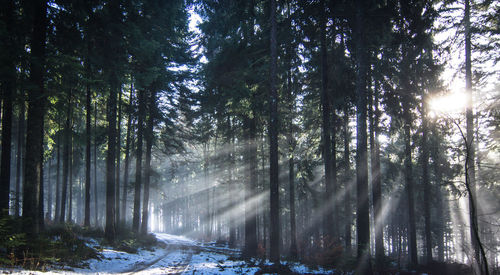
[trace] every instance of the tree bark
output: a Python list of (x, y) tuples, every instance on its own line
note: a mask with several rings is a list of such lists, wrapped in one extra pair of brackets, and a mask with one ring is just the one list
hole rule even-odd
[[(295, 198), (295, 173), (294, 168), (295, 162), (294, 158), (296, 143), (297, 143), (294, 136), (294, 125), (293, 121), (295, 117), (295, 99), (292, 86), (292, 56), (293, 52), (291, 43), (289, 43), (286, 49), (287, 57), (287, 88), (290, 117), (287, 119), (288, 123), (288, 132), (286, 138), (287, 138), (288, 152), (289, 156), (288, 161), (289, 201), (290, 215), (290, 257), (293, 259), (297, 259), (298, 255), (297, 240), (296, 217)], [(291, 20), (289, 20), (288, 30), (291, 31), (292, 27), (291, 24)], [(290, 10), (287, 6), (287, 15), (290, 19)]]
[(132, 119), (133, 95), (133, 84), (131, 84), (129, 99), (129, 106), (128, 110), (129, 112), (127, 124), (126, 142), (125, 149), (125, 156), (124, 173), (123, 190), (121, 216), (121, 220), (124, 224), (126, 221), (126, 210), (128, 190), (129, 178), (130, 154), (130, 143), (131, 137)]
[(379, 91), (378, 90), (377, 81), (375, 81), (375, 87), (373, 95), (370, 95), (370, 113), (369, 117), (370, 127), (370, 147), (371, 163), (372, 185), (372, 197), (374, 213), (375, 245), (375, 255), (377, 268), (381, 270), (383, 269), (384, 257), (384, 249), (383, 236), (384, 222), (382, 212), (382, 197), (381, 182), (380, 159), (380, 145), (378, 139), (379, 123), (378, 96)]
[(48, 220), (52, 220), (52, 206), (53, 194), (52, 190), (51, 171), (52, 162), (52, 158), (50, 155), (48, 162), (47, 184), (48, 195), (47, 202), (47, 216)]
[[(90, 197), (91, 175), (91, 111), (92, 113), (91, 106), (91, 94), (90, 85), (91, 84), (87, 83), (86, 90), (86, 146), (85, 169), (85, 202), (84, 227), (90, 227)], [(86, 67), (86, 71), (89, 79), (91, 74), (90, 67), (89, 58), (87, 58)]]
[[(69, 156), (69, 179), (68, 183), (69, 193), (68, 214), (68, 222), (73, 223), (73, 207), (73, 189), (74, 185), (73, 178), (73, 167), (74, 161), (73, 144), (72, 125), (70, 128), (70, 133)], [(72, 120), (71, 125), (74, 124)]]
[[(254, 109), (252, 118), (246, 118), (248, 124), (247, 133), (246, 150), (247, 163), (249, 166), (245, 192), (245, 248), (244, 253), (247, 258), (255, 257), (257, 254), (257, 214), (255, 208), (255, 201), (257, 181), (257, 149), (255, 141), (256, 127), (256, 114)], [(254, 97), (252, 100), (252, 105), (256, 102)]]
[(115, 237), (116, 230), (115, 225), (115, 171), (116, 149), (116, 126), (117, 104), (117, 93), (120, 88), (116, 72), (112, 72), (110, 79), (111, 84), (109, 97), (108, 100), (107, 116), (108, 124), (108, 147), (106, 157), (106, 214), (105, 237), (108, 242), (113, 242)]
[(351, 241), (352, 237), (351, 235), (352, 217), (351, 194), (351, 188), (350, 165), (350, 150), (349, 145), (350, 141), (349, 124), (349, 107), (345, 103), (343, 112), (344, 112), (343, 126), (344, 146), (344, 185), (345, 190), (344, 205), (344, 209), (346, 217), (345, 226), (345, 245), (347, 253), (350, 254), (352, 248)]
[(409, 95), (405, 94), (403, 99), (404, 133), (404, 141), (405, 147), (404, 152), (405, 156), (404, 161), (404, 167), (405, 182), (408, 200), (408, 215), (409, 221), (408, 230), (408, 234), (410, 265), (413, 268), (418, 265), (418, 259), (416, 237), (416, 226), (414, 204), (413, 174), (412, 171), (412, 159), (411, 136), (411, 129), (412, 125), (411, 120), (412, 120), (410, 112), (409, 99)]
[(118, 91), (119, 95), (118, 98), (118, 113), (117, 134), (116, 157), (116, 183), (115, 206), (116, 215), (115, 219), (116, 223), (119, 224), (120, 220), (120, 173), (121, 151), (121, 132), (122, 110), (122, 92), (120, 88)]
[[(422, 175), (424, 202), (424, 225), (425, 247), (425, 254), (426, 262), (428, 263), (432, 262), (432, 250), (431, 219), (431, 212), (430, 205), (431, 207), (430, 188), (430, 178), (428, 166), (429, 160), (428, 133), (428, 121), (426, 105), (425, 101), (423, 101), (422, 104), (421, 114), (422, 118), (422, 141), (421, 148), (422, 156), (421, 154)], [(427, 97), (423, 97), (424, 100)]]
[(152, 152), (152, 148), (154, 140), (153, 138), (154, 118), (156, 110), (156, 93), (152, 89), (149, 94), (149, 102), (148, 107), (149, 115), (147, 121), (145, 137), (146, 143), (146, 155), (144, 171), (145, 172), (144, 181), (144, 191), (142, 215), (141, 232), (143, 234), (147, 234), (148, 229), (149, 209), (149, 193), (152, 168), (151, 167)]
[(271, 25), (270, 40), (270, 51), (271, 55), (270, 74), (270, 101), (269, 105), (270, 109), (269, 126), (270, 158), (270, 217), (271, 221), (270, 232), (270, 260), (276, 264), (279, 264), (280, 254), (280, 244), (281, 240), (280, 235), (279, 206), (279, 181), (278, 150), (278, 95), (276, 86), (277, 78), (277, 34), (276, 11), (276, 0), (271, 0), (270, 21)]
[(320, 0), (320, 9), (321, 13), (320, 24), (321, 31), (320, 35), (321, 61), (321, 93), (322, 115), (322, 143), (321, 141), (325, 175), (325, 199), (323, 207), (325, 210), (323, 217), (323, 233), (325, 236), (333, 237), (334, 219), (331, 210), (333, 206), (332, 166), (330, 131), (331, 131), (330, 118), (331, 111), (328, 87), (328, 65), (327, 56), (326, 33), (327, 23), (325, 9), (325, 0)]
[(66, 204), (67, 199), (69, 171), (70, 154), (71, 146), (70, 148), (71, 136), (71, 105), (72, 91), (71, 89), (68, 96), (67, 109), (67, 113), (64, 134), (63, 157), (63, 178), (62, 187), (60, 215), (59, 216), (60, 219), (59, 222), (64, 223), (65, 222)]
[(289, 169), (289, 196), (290, 218), (290, 236), (291, 240), (290, 247), (290, 255), (292, 259), (296, 259), (298, 252), (296, 238), (297, 234), (296, 231), (296, 221), (295, 198), (295, 178), (294, 165), (293, 148), (291, 153), (289, 151), (290, 156), (288, 161)]
[(143, 133), (143, 123), (145, 108), (144, 90), (142, 91), (138, 91), (138, 102), (139, 108), (138, 112), (137, 133), (136, 163), (136, 172), (134, 194), (133, 224), (132, 228), (134, 232), (139, 233), (140, 213), (140, 198), (142, 175), (142, 161)]
[(483, 261), (480, 256), (480, 251), (477, 239), (475, 237), (473, 225), (477, 223), (477, 216), (475, 216), (472, 208), (473, 201), (477, 201), (476, 196), (475, 154), (474, 137), (474, 112), (472, 92), (473, 93), (471, 54), (471, 47), (470, 6), (470, 0), (465, 0), (464, 20), (465, 30), (465, 73), (467, 102), (466, 109), (466, 138), (468, 143), (468, 148), (467, 157), (469, 181), (471, 193), (469, 195), (469, 219), (471, 240), (474, 256), (480, 267), (482, 266), (481, 261)]
[(445, 227), (444, 214), (443, 194), (441, 188), (443, 178), (442, 174), (442, 170), (440, 166), (441, 159), (438, 153), (439, 148), (438, 133), (437, 129), (435, 124), (433, 123), (431, 127), (431, 131), (432, 133), (431, 138), (432, 138), (431, 142), (433, 150), (430, 151), (433, 162), (433, 168), (435, 181), (434, 184), (436, 191), (436, 198), (437, 203), (436, 208), (437, 212), (436, 217), (437, 222), (438, 220), (437, 226), (434, 226), (436, 233), (437, 237), (436, 243), (438, 248), (437, 255), (439, 263), (445, 261), (444, 253), (445, 255), (445, 242), (444, 231)]
[(43, 138), (43, 123), (45, 112), (44, 73), (45, 59), (45, 49), (47, 18), (47, 1), (39, 0), (33, 2), (33, 27), (31, 43), (31, 57), (30, 80), (31, 84), (28, 100), (28, 113), (25, 162), (25, 173), (23, 185), (23, 209), (24, 231), (32, 235), (37, 234), (40, 230), (39, 224), (43, 221), (39, 221), (39, 206), (42, 168)]
[[(93, 154), (94, 162), (94, 198), (95, 222), (95, 226), (98, 227), (98, 201), (97, 182), (98, 184), (97, 177), (97, 135), (95, 135), (94, 138), (94, 156)], [(97, 130), (97, 122), (98, 118), (97, 113), (97, 102), (95, 102), (94, 105), (94, 132), (98, 131)]]
[(356, 101), (357, 130), (356, 137), (356, 175), (357, 197), (357, 227), (357, 256), (359, 261), (357, 271), (360, 274), (371, 274), (370, 257), (370, 228), (369, 215), (368, 182), (367, 139), (367, 85), (366, 81), (367, 75), (367, 61), (365, 45), (366, 43), (364, 29), (365, 9), (366, 1), (362, 0), (356, 0), (355, 26), (356, 56), (357, 69), (356, 74), (356, 83), (355, 87), (357, 100)]
[(19, 115), (18, 138), (17, 144), (18, 148), (17, 147), (16, 166), (16, 187), (14, 213), (15, 217), (20, 217), (21, 197), (21, 182), (23, 170), (24, 162), (24, 155), (25, 133), (25, 115), (26, 109), (25, 95), (22, 91), (21, 97), (21, 101)]
[(43, 139), (44, 131), (43, 133), (44, 124), (44, 120), (42, 120), (42, 126), (41, 124), (42, 132), (42, 150), (40, 150), (40, 157), (41, 159), (39, 179), (40, 183), (38, 198), (38, 229), (41, 233), (44, 229), (44, 201), (45, 203), (44, 194), (44, 162)]
[[(236, 190), (235, 185), (236, 181), (233, 179), (235, 164), (235, 159), (234, 161), (235, 154), (235, 150), (234, 146), (235, 138), (234, 130), (232, 127), (231, 118), (229, 114), (227, 120), (227, 124), (229, 135), (229, 140), (231, 148), (231, 152), (229, 149), (227, 155), (230, 166), (229, 169), (229, 177), (228, 181), (229, 187), (229, 197), (230, 205), (234, 207), (235, 200), (234, 196), (236, 195)], [(234, 248), (236, 241), (236, 228), (235, 215), (230, 214), (229, 217), (229, 245)], [(246, 216), (246, 211), (245, 215)]]
[(11, 170), (12, 130), (12, 121), (13, 95), (15, 91), (16, 81), (15, 52), (14, 38), (15, 34), (14, 17), (15, 10), (14, 1), (6, 1), (5, 9), (3, 12), (5, 23), (7, 30), (7, 36), (4, 42), (7, 47), (3, 49), (3, 50), (8, 52), (5, 54), (4, 64), (6, 72), (2, 72), (2, 79), (1, 84), (3, 99), (2, 114), (1, 149), (0, 178), (0, 217), (4, 215), (9, 215)]
[(58, 122), (58, 128), (56, 145), (57, 147), (57, 158), (56, 185), (56, 193), (55, 212), (55, 216), (54, 220), (59, 223), (60, 217), (60, 212), (61, 192), (60, 171), (61, 153), (60, 155), (61, 147), (61, 129), (60, 122)]

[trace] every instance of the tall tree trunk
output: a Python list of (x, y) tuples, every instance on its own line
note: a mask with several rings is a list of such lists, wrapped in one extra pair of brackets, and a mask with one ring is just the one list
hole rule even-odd
[(367, 149), (367, 86), (366, 80), (367, 74), (367, 63), (364, 28), (365, 12), (365, 6), (367, 2), (363, 0), (356, 0), (355, 29), (355, 34), (357, 60), (356, 83), (355, 87), (357, 100), (356, 105), (357, 124), (356, 143), (356, 175), (357, 197), (357, 221), (356, 225), (357, 233), (357, 256), (359, 261), (357, 271), (360, 274), (371, 274), (370, 255), (370, 230), (369, 213)]
[[(431, 220), (431, 214), (430, 181), (430, 177), (428, 168), (429, 164), (428, 130), (428, 119), (427, 115), (426, 102), (423, 100), (421, 109), (422, 125), (421, 163), (422, 167), (422, 175), (424, 202), (424, 222), (425, 250), (426, 262), (429, 263), (432, 261), (432, 251)], [(424, 95), (423, 99), (427, 98)]]
[(121, 151), (121, 132), (122, 110), (122, 92), (120, 88), (118, 91), (119, 95), (118, 98), (118, 117), (117, 130), (116, 161), (116, 190), (115, 199), (116, 223), (119, 224), (120, 220), (120, 173)]
[(52, 189), (51, 172), (52, 160), (52, 156), (50, 156), (49, 159), (48, 164), (47, 183), (48, 194), (47, 203), (47, 211), (48, 217), (46, 217), (50, 220), (52, 220), (52, 206), (53, 194)]
[(68, 96), (67, 109), (67, 113), (64, 134), (63, 157), (63, 178), (62, 187), (60, 215), (59, 218), (60, 218), (59, 222), (64, 223), (65, 219), (67, 194), (68, 186), (70, 154), (71, 146), (70, 148), (71, 136), (71, 107), (72, 89)]
[(439, 149), (438, 132), (435, 124), (433, 123), (431, 127), (431, 133), (432, 131), (431, 140), (431, 146), (434, 150), (430, 150), (431, 156), (433, 160), (433, 168), (435, 181), (434, 184), (436, 191), (436, 203), (437, 201), (436, 210), (437, 210), (436, 219), (439, 222), (434, 227), (437, 235), (436, 239), (436, 243), (438, 248), (437, 255), (439, 263), (445, 261), (444, 253), (445, 255), (445, 238), (444, 233), (445, 226), (444, 215), (443, 194), (441, 188), (443, 178), (442, 175), (442, 170), (440, 166), (441, 160), (438, 153)]
[[(233, 178), (234, 174), (235, 162), (234, 157), (235, 159), (235, 144), (234, 146), (235, 138), (234, 129), (232, 129), (231, 118), (229, 114), (227, 120), (228, 125), (227, 125), (229, 133), (229, 140), (231, 148), (227, 155), (230, 166), (229, 169), (229, 197), (230, 205), (233, 206), (236, 200), (235, 201), (236, 190), (235, 185), (236, 181)], [(236, 240), (236, 230), (235, 215), (231, 214), (229, 217), (229, 246), (234, 247)], [(247, 210), (245, 207), (245, 211)], [(246, 217), (246, 211), (245, 214)]]
[(475, 151), (476, 151), (474, 139), (474, 115), (473, 90), (472, 75), (471, 52), (471, 46), (470, 5), (470, 0), (465, 0), (465, 12), (464, 16), (465, 34), (465, 73), (467, 102), (466, 111), (466, 140), (468, 149), (467, 154), (467, 171), (470, 191), (469, 196), (469, 216), (470, 232), (473, 252), (482, 274), (488, 273), (488, 267), (485, 266), (486, 258), (482, 257), (480, 246), (478, 222), (477, 221), (477, 209), (474, 209), (474, 201), (477, 201), (476, 196), (476, 186)]
[(107, 115), (108, 125), (108, 146), (106, 158), (106, 214), (105, 237), (108, 242), (113, 242), (115, 237), (115, 188), (115, 171), (116, 149), (116, 126), (117, 104), (117, 93), (120, 88), (118, 77), (115, 72), (112, 72), (111, 79), (111, 86), (108, 101)]
[(343, 134), (344, 138), (344, 172), (345, 174), (343, 178), (344, 180), (345, 195), (344, 200), (344, 209), (346, 218), (345, 225), (345, 245), (347, 253), (350, 254), (351, 250), (351, 241), (352, 237), (351, 234), (352, 218), (351, 195), (351, 188), (350, 163), (350, 150), (349, 145), (350, 141), (349, 124), (349, 108), (347, 104), (344, 104)]
[(19, 115), (18, 137), (17, 146), (16, 173), (15, 210), (15, 216), (18, 217), (20, 216), (20, 210), (21, 204), (20, 206), (21, 190), (21, 180), (23, 171), (24, 161), (24, 155), (25, 133), (25, 114), (26, 110), (25, 109), (26, 105), (24, 92), (22, 92), (21, 97), (21, 101)]
[(405, 148), (404, 152), (405, 156), (404, 161), (404, 168), (405, 182), (408, 200), (408, 217), (409, 221), (408, 230), (409, 254), (410, 259), (409, 259), (411, 267), (416, 267), (418, 264), (418, 259), (416, 237), (416, 226), (414, 204), (413, 173), (412, 175), (412, 159), (411, 136), (411, 120), (412, 120), (410, 112), (409, 99), (409, 95), (405, 93), (403, 100), (404, 131), (404, 138)]
[(294, 166), (293, 147), (291, 143), (295, 143), (295, 140), (293, 140), (293, 134), (290, 134), (289, 140), (289, 144), (290, 148), (288, 164), (289, 168), (289, 196), (290, 218), (290, 236), (291, 240), (290, 249), (290, 255), (292, 259), (296, 259), (298, 251), (297, 247), (296, 236), (297, 236), (296, 229), (296, 221), (295, 198), (295, 177)]
[(149, 209), (149, 197), (151, 174), (151, 162), (152, 156), (151, 156), (154, 139), (153, 138), (154, 118), (156, 110), (156, 93), (152, 89), (149, 94), (148, 108), (149, 114), (147, 121), (145, 137), (146, 141), (146, 157), (144, 171), (145, 171), (144, 182), (144, 188), (143, 207), (141, 229), (141, 234), (147, 234), (148, 229)]
[(12, 146), (11, 142), (12, 136), (12, 117), (13, 95), (15, 91), (16, 79), (15, 54), (14, 35), (15, 28), (14, 23), (15, 5), (14, 1), (6, 1), (3, 13), (7, 31), (7, 36), (4, 42), (8, 46), (2, 50), (6, 52), (3, 61), (6, 71), (2, 72), (1, 85), (3, 97), (1, 143), (0, 184), (0, 217), (4, 215), (9, 215), (10, 192), (11, 156), (11, 150)]
[(125, 156), (124, 173), (123, 190), (121, 216), (121, 220), (124, 224), (126, 221), (126, 210), (128, 190), (129, 178), (130, 154), (130, 147), (131, 131), (132, 125), (133, 91), (133, 84), (131, 84), (129, 99), (129, 103), (128, 110), (129, 112), (127, 124), (126, 142), (125, 149)]
[(331, 169), (330, 174), (331, 172), (331, 189), (332, 195), (331, 193), (330, 200), (332, 205), (330, 209), (331, 209), (331, 217), (337, 219), (337, 222), (332, 222), (332, 226), (330, 229), (332, 236), (333, 240), (339, 240), (339, 225), (340, 223), (338, 219), (340, 215), (339, 208), (339, 203), (335, 196), (338, 192), (337, 169), (337, 153), (336, 149), (337, 145), (336, 143), (337, 125), (336, 126), (337, 120), (337, 115), (332, 107), (331, 113), (332, 111), (331, 136)]
[[(94, 156), (93, 154), (94, 162), (94, 200), (95, 220), (95, 226), (98, 227), (98, 194), (97, 183), (98, 185), (97, 176), (97, 135), (95, 135), (94, 138)], [(94, 133), (98, 132), (97, 131), (97, 123), (98, 119), (97, 112), (97, 102), (95, 102), (94, 105)]]
[(68, 183), (69, 193), (68, 214), (68, 222), (73, 223), (73, 189), (74, 185), (73, 180), (73, 170), (74, 158), (73, 147), (73, 143), (72, 126), (70, 129), (71, 135), (70, 139), (69, 152), (69, 179)]
[(383, 236), (384, 222), (382, 212), (382, 199), (381, 182), (380, 159), (380, 145), (378, 140), (379, 124), (379, 120), (378, 97), (379, 93), (377, 83), (375, 79), (374, 91), (373, 95), (370, 95), (370, 113), (369, 117), (370, 127), (370, 147), (371, 163), (372, 185), (372, 192), (374, 213), (375, 245), (375, 250), (376, 264), (378, 269), (383, 269), (384, 259), (384, 249)]
[[(402, 54), (400, 79), (401, 85), (401, 96), (402, 114), (404, 149), (404, 172), (405, 186), (407, 194), (408, 228), (407, 232), (408, 252), (409, 259), (408, 260), (410, 268), (415, 268), (418, 264), (415, 212), (414, 201), (414, 192), (412, 155), (411, 136), (412, 123), (411, 104), (414, 90), (410, 83), (410, 77), (411, 69), (410, 65), (414, 58), (415, 53), (412, 50), (412, 46), (407, 43), (403, 43), (402, 48)], [(399, 23), (399, 27), (403, 28), (403, 19), (401, 19)]]
[(56, 145), (57, 147), (57, 158), (56, 185), (56, 197), (55, 212), (55, 216), (54, 220), (59, 223), (60, 218), (61, 188), (60, 175), (60, 171), (61, 153), (60, 155), (61, 147), (61, 129), (60, 122), (58, 122), (58, 128)]
[[(295, 100), (292, 85), (292, 47), (291, 43), (288, 43), (287, 52), (287, 90), (288, 96), (290, 117), (287, 119), (288, 125), (287, 141), (289, 158), (288, 159), (289, 202), (290, 216), (290, 257), (293, 259), (297, 259), (298, 255), (297, 242), (296, 215), (295, 202), (295, 189), (294, 152), (296, 145), (296, 141), (294, 135), (294, 125), (293, 121), (295, 117)], [(290, 10), (287, 5), (287, 16), (290, 17)], [(292, 30), (291, 21), (288, 26), (288, 30)]]
[[(256, 115), (255, 110), (252, 106), (253, 112), (253, 118), (246, 118), (248, 125), (246, 136), (247, 137), (245, 154), (248, 160), (247, 163), (249, 166), (247, 180), (245, 190), (245, 246), (244, 253), (246, 257), (255, 257), (257, 254), (257, 220), (255, 202), (257, 179), (257, 149), (255, 140), (256, 130)], [(255, 103), (255, 97), (252, 100), (252, 105)]]
[(327, 55), (326, 34), (327, 22), (325, 10), (325, 0), (320, 0), (320, 6), (321, 15), (320, 22), (321, 34), (320, 38), (321, 56), (321, 93), (322, 115), (322, 150), (325, 174), (325, 201), (323, 207), (325, 210), (323, 217), (323, 235), (333, 237), (333, 229), (334, 225), (332, 212), (331, 210), (333, 203), (332, 174), (332, 167), (330, 131), (331, 131), (330, 120), (331, 109), (330, 105), (330, 101), (328, 93), (328, 68)]
[(270, 217), (271, 221), (270, 232), (270, 260), (278, 265), (280, 256), (280, 245), (281, 241), (280, 234), (279, 207), (279, 181), (278, 150), (278, 95), (276, 86), (277, 82), (277, 34), (276, 11), (276, 0), (271, 0), (270, 20), (271, 24), (270, 43), (271, 64), (270, 65), (270, 101), (269, 105), (270, 109), (269, 126), (270, 158)]
[(43, 136), (44, 120), (42, 120), (42, 126), (41, 124), (42, 132), (42, 150), (40, 150), (40, 157), (41, 159), (39, 179), (40, 183), (38, 199), (38, 223), (37, 225), (39, 229), (39, 231), (43, 231), (44, 229), (44, 176), (43, 168), (44, 169), (43, 165), (44, 159), (44, 153), (43, 149), (44, 147), (43, 140)]
[(137, 133), (136, 163), (136, 173), (134, 191), (134, 198), (133, 221), (133, 231), (137, 233), (139, 232), (140, 214), (140, 198), (142, 175), (142, 163), (143, 131), (143, 123), (145, 108), (145, 101), (144, 97), (145, 91), (138, 91), (138, 102), (139, 108), (138, 112)]
[[(91, 111), (91, 94), (90, 83), (87, 83), (86, 86), (86, 139), (86, 146), (85, 169), (85, 200), (84, 227), (90, 227), (90, 198), (91, 176)], [(90, 78), (91, 74), (91, 70), (89, 60), (87, 56), (86, 65), (86, 69), (87, 77)]]
[(46, 30), (47, 24), (47, 1), (39, 0), (33, 2), (33, 28), (30, 49), (31, 47), (31, 57), (30, 80), (31, 84), (28, 100), (28, 109), (27, 132), (26, 142), (25, 171), (23, 186), (23, 209), (24, 231), (33, 234), (37, 234), (40, 229), (39, 224), (44, 221), (39, 221), (39, 211), (40, 189), (42, 185), (40, 181), (42, 172), (43, 134), (43, 123), (45, 112), (44, 79), (45, 53)]
[[(206, 230), (205, 233), (207, 238), (211, 240), (212, 230), (212, 220), (210, 198), (211, 189), (210, 184), (208, 167), (209, 165), (209, 157), (208, 153), (209, 147), (209, 143), (207, 140), (204, 144), (203, 157), (204, 159), (203, 174), (206, 190), (206, 213), (205, 226)], [(233, 145), (232, 150), (234, 147)]]

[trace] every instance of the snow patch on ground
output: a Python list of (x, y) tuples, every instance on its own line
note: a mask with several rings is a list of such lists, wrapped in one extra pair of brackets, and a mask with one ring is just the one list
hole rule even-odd
[(184, 236), (180, 236), (163, 233), (154, 233), (155, 237), (160, 241), (162, 241), (166, 243), (167, 244), (189, 245), (195, 245), (199, 244), (195, 241), (188, 238)]
[[(94, 239), (85, 239), (88, 245), (100, 250), (101, 254), (100, 259), (93, 259), (83, 262), (81, 268), (75, 268), (60, 266), (46, 272), (25, 270), (17, 268), (0, 268), (0, 273), (12, 273), (25, 275), (30, 274), (132, 274), (200, 274), (204, 275), (219, 274), (254, 274), (260, 269), (255, 266), (250, 266), (246, 261), (232, 260), (233, 257), (237, 259), (241, 251), (225, 246), (221, 246), (214, 243), (200, 243), (185, 237), (161, 233), (154, 234), (158, 240), (166, 244), (166, 248), (158, 248), (152, 251), (140, 249), (135, 254), (115, 250), (110, 247), (100, 247), (98, 242)], [(326, 274), (332, 271), (321, 269), (312, 269), (302, 264), (282, 261), (282, 264), (288, 265), (292, 271), (301, 274)], [(264, 265), (270, 265), (270, 261), (265, 261)]]
[(228, 259), (228, 256), (211, 252), (202, 252), (198, 254), (193, 255), (190, 266), (190, 270), (185, 273), (194, 274), (201, 274), (205, 275), (212, 274), (252, 274), (256, 273), (259, 269), (255, 267), (248, 267), (244, 261), (233, 261)]

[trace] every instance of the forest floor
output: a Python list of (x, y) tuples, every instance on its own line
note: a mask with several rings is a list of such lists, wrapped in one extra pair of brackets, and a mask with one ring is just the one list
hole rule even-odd
[[(48, 266), (44, 272), (12, 268), (0, 268), (0, 273), (7, 274), (13, 273), (18, 274), (45, 274), (49, 273), (62, 274), (269, 274), (263, 270), (269, 269), (271, 265), (269, 262), (240, 260), (241, 251), (227, 246), (214, 243), (203, 243), (180, 236), (159, 233), (155, 233), (159, 244), (149, 249), (140, 249), (135, 253), (129, 253), (100, 245), (95, 239), (86, 238), (87, 245), (99, 251), (98, 258), (84, 261), (77, 267), (64, 266), (58, 265)], [(313, 269), (299, 263), (283, 262), (290, 274), (331, 274), (331, 270)]]

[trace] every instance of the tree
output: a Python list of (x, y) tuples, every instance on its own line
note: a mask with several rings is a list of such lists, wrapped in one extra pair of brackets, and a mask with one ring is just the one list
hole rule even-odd
[(63, 177), (62, 188), (60, 213), (59, 218), (60, 218), (59, 222), (64, 223), (66, 219), (66, 207), (68, 187), (71, 183), (71, 180), (69, 180), (70, 174), (70, 163), (71, 159), (70, 157), (72, 148), (71, 144), (72, 134), (71, 118), (72, 114), (72, 91), (70, 90), (67, 101), (67, 113), (64, 131), (63, 157)]
[(325, 173), (325, 186), (326, 190), (325, 197), (325, 204), (324, 227), (324, 234), (333, 237), (334, 220), (331, 209), (333, 205), (332, 166), (332, 157), (330, 133), (331, 129), (330, 119), (331, 113), (328, 85), (328, 67), (327, 54), (326, 35), (327, 21), (325, 9), (326, 9), (325, 2), (326, 1), (322, 0), (319, 8), (321, 13), (320, 22), (320, 28), (321, 66), (321, 84), (322, 124), (322, 149)]
[(129, 114), (128, 113), (127, 128), (126, 136), (125, 153), (124, 176), (123, 185), (122, 208), (120, 212), (122, 216), (120, 220), (124, 223), (126, 222), (126, 210), (129, 181), (130, 154), (131, 137), (132, 125), (133, 91), (133, 85), (131, 85), (130, 90), (128, 110)]
[[(17, 144), (16, 161), (16, 180), (14, 210), (14, 214), (16, 217), (20, 217), (21, 197), (21, 193), (20, 195), (21, 187), (22, 167), (24, 163), (23, 159), (24, 157), (25, 128), (25, 119), (26, 107), (25, 96), (24, 92), (21, 92), (21, 96), (19, 111), (18, 136)], [(58, 198), (58, 186), (59, 180), (57, 177), (57, 186), (56, 201)], [(56, 207), (56, 217), (58, 212)], [(58, 205), (57, 200), (55, 205)]]
[(147, 234), (149, 214), (149, 193), (151, 176), (152, 172), (151, 161), (152, 148), (154, 140), (153, 134), (154, 122), (156, 111), (156, 94), (152, 89), (148, 94), (148, 108), (149, 112), (148, 117), (146, 124), (146, 131), (145, 135), (146, 143), (146, 152), (144, 184), (143, 210), (142, 214), (141, 233), (143, 234)]
[(122, 86), (120, 81), (122, 69), (119, 65), (124, 64), (124, 55), (122, 32), (123, 24), (122, 20), (123, 14), (119, 1), (112, 1), (108, 6), (106, 11), (109, 19), (107, 30), (107, 43), (104, 47), (104, 52), (113, 60), (113, 64), (107, 64), (104, 69), (109, 85), (109, 94), (107, 102), (107, 113), (106, 117), (108, 122), (107, 137), (106, 172), (106, 216), (105, 237), (110, 242), (114, 241), (115, 235), (116, 218), (115, 209), (116, 191), (115, 187), (116, 173), (116, 135), (117, 95)]
[[(92, 113), (91, 106), (91, 91), (90, 86), (87, 82), (86, 93), (86, 144), (85, 167), (85, 207), (84, 222), (84, 226), (89, 227), (90, 225), (90, 197), (91, 175), (91, 111)], [(89, 59), (87, 59), (86, 70), (89, 77), (90, 77), (90, 66)]]
[(372, 191), (374, 217), (375, 241), (375, 253), (377, 268), (382, 268), (383, 264), (384, 250), (384, 242), (383, 225), (384, 227), (382, 208), (382, 196), (381, 179), (380, 156), (379, 129), (380, 112), (379, 109), (379, 92), (377, 80), (375, 80), (373, 94), (370, 93), (369, 98), (369, 114), (370, 132), (369, 136), (370, 144), (370, 153)]
[(470, 0), (465, 0), (464, 18), (465, 32), (465, 88), (467, 96), (466, 117), (466, 136), (465, 140), (467, 149), (465, 171), (466, 175), (466, 182), (468, 179), (469, 207), (469, 212), (470, 230), (472, 246), (474, 253), (474, 257), (476, 260), (481, 273), (488, 274), (488, 268), (486, 259), (480, 248), (479, 231), (477, 219), (477, 210), (474, 205), (474, 201), (476, 201), (476, 183), (475, 154), (474, 131), (474, 115), (472, 95), (473, 88), (472, 83), (471, 41), (470, 5)]
[(279, 207), (279, 187), (278, 154), (278, 95), (276, 86), (277, 84), (277, 36), (276, 7), (276, 0), (271, 0), (270, 5), (270, 22), (271, 26), (270, 31), (270, 54), (271, 58), (270, 71), (270, 82), (269, 105), (270, 110), (269, 119), (270, 164), (270, 217), (271, 221), (270, 232), (270, 260), (276, 264), (279, 264), (280, 255), (279, 251), (280, 241), (281, 243), (280, 234)]
[[(105, 236), (108, 241), (113, 242), (115, 235), (115, 171), (115, 162), (116, 158), (115, 154), (116, 150), (116, 110), (117, 104), (116, 93), (119, 88), (117, 84), (117, 79), (113, 79), (113, 83), (110, 89), (110, 94), (108, 100), (108, 110), (107, 114), (108, 126), (108, 148), (106, 158), (106, 219)], [(114, 74), (113, 78), (116, 78)]]
[(140, 214), (140, 193), (141, 189), (142, 175), (143, 137), (143, 122), (145, 110), (145, 92), (141, 90), (137, 91), (138, 95), (137, 133), (136, 154), (136, 171), (134, 189), (134, 196), (133, 219), (133, 223), (132, 227), (133, 231), (137, 233), (139, 232)]
[(0, 217), (9, 212), (10, 190), (11, 158), (12, 123), (13, 105), (13, 98), (16, 87), (16, 73), (15, 60), (16, 56), (15, 33), (15, 3), (12, 1), (7, 1), (4, 5), (5, 9), (1, 14), (3, 23), (5, 24), (6, 31), (5, 38), (2, 34), (2, 42), (6, 44), (0, 46), (6, 50), (1, 57), (2, 62), (1, 75), (2, 98), (3, 104), (1, 143), (2, 145), (0, 167)]
[(116, 177), (116, 183), (115, 187), (116, 191), (115, 198), (115, 215), (116, 213), (115, 221), (117, 225), (119, 225), (121, 216), (120, 213), (120, 172), (121, 150), (121, 132), (122, 110), (122, 93), (121, 89), (117, 92), (119, 93), (118, 98), (118, 114), (117, 131), (116, 138), (117, 136), (116, 147)]
[[(429, 263), (432, 261), (432, 247), (431, 222), (430, 217), (431, 219), (430, 209), (431, 205), (430, 196), (430, 188), (429, 161), (429, 157), (428, 132), (429, 134), (428, 125), (428, 121), (426, 104), (423, 99), (421, 110), (422, 124), (422, 134), (421, 147), (422, 155), (421, 159), (422, 171), (422, 177), (424, 197), (424, 226), (425, 246), (425, 250), (426, 262)], [(421, 98), (426, 99), (426, 97), (424, 96)]]
[(45, 47), (47, 20), (47, 1), (39, 0), (34, 2), (31, 11), (33, 15), (33, 28), (31, 40), (31, 55), (30, 82), (32, 83), (28, 98), (28, 112), (24, 179), (23, 186), (23, 209), (24, 231), (33, 234), (38, 233), (43, 223), (39, 215), (40, 197), (40, 190), (43, 186), (41, 181), (42, 177), (43, 126), (45, 111), (44, 82)]
[(369, 247), (370, 243), (370, 236), (368, 188), (367, 140), (367, 127), (366, 123), (367, 113), (367, 89), (366, 85), (367, 69), (366, 44), (364, 30), (366, 13), (365, 9), (366, 1), (360, 0), (356, 0), (356, 6), (354, 28), (354, 37), (356, 45), (356, 123), (356, 176), (357, 198), (357, 244), (358, 270), (359, 274), (367, 274), (371, 273), (371, 269), (369, 261), (370, 255)]

